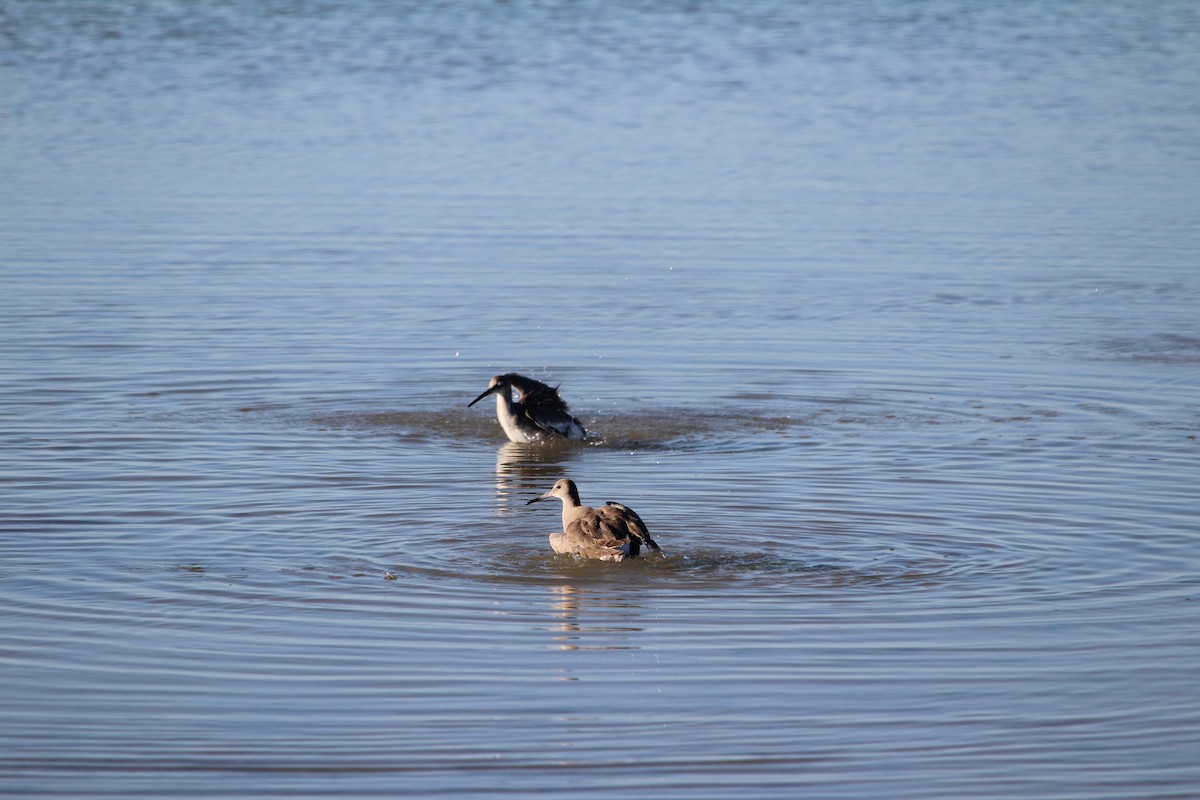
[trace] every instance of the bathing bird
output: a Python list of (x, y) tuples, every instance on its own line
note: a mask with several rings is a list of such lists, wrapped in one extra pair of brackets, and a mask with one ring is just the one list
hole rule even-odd
[[(490, 394), (495, 394), (498, 420), (509, 440), (518, 443), (552, 439), (584, 440), (587, 434), (580, 422), (570, 414), (569, 408), (559, 395), (557, 387), (552, 387), (533, 379), (512, 373), (491, 377), (488, 388), (467, 406), (472, 406)], [(512, 398), (512, 390), (516, 390), (518, 396), (515, 402)]]
[(526, 505), (555, 497), (563, 502), (562, 518), (563, 533), (550, 534), (549, 539), (552, 549), (557, 553), (572, 553), (587, 558), (614, 561), (621, 561), (638, 556), (643, 546), (655, 552), (661, 552), (661, 548), (651, 537), (645, 524), (637, 513), (625, 505), (609, 501), (604, 507), (592, 508), (581, 504), (577, 487), (571, 479), (563, 478), (556, 482), (549, 492), (528, 501)]

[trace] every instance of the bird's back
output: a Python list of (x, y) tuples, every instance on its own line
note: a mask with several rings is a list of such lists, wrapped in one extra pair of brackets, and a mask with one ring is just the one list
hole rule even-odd
[(556, 410), (569, 414), (569, 408), (559, 395), (556, 387), (552, 387), (537, 380), (513, 373), (503, 376), (518, 393), (518, 402), (532, 407)]
[(517, 403), (520, 417), (530, 425), (545, 432), (571, 439), (586, 439), (586, 430), (570, 413), (568, 405), (560, 396), (556, 388), (527, 377), (511, 373), (504, 376), (518, 393)]
[(600, 508), (580, 507), (565, 529), (565, 534), (578, 548), (580, 554), (590, 557), (620, 560), (626, 557), (637, 557), (643, 545), (659, 550), (639, 516), (629, 508), (620, 504), (611, 503)]

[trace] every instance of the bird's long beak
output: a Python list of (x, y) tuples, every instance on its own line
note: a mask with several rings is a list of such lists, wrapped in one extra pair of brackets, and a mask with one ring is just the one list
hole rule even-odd
[(542, 500), (551, 499), (552, 495), (551, 491), (527, 501), (526, 505), (528, 505)]
[(489, 395), (494, 393), (498, 387), (494, 386), (490, 387), (479, 395), (475, 400), (468, 404), (468, 408), (472, 406)]

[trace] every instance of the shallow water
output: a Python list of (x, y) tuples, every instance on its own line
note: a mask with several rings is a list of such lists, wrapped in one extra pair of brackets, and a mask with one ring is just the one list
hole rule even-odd
[[(1191, 4), (804, 3), (576, 4), (44, 3), (0, 2), (0, 604), (0, 793), (16, 796), (446, 796), (1180, 798), (1200, 794), (1200, 513), (1197, 433), (1200, 428), (1200, 19)], [(588, 503), (626, 502), (646, 520), (665, 555), (622, 564), (582, 563), (549, 552), (558, 509), (524, 503), (567, 474)], [(555, 382), (594, 438), (557, 446), (506, 445), (488, 403), (466, 408), (492, 375), (509, 370)]]

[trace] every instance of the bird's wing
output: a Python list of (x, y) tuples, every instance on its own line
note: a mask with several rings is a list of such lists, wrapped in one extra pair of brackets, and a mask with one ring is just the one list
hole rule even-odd
[(596, 557), (626, 553), (631, 543), (627, 533), (620, 527), (613, 524), (611, 519), (600, 513), (601, 509), (593, 509), (591, 513), (586, 514), (572, 521), (564, 531), (577, 545), (581, 554)]
[(551, 407), (531, 405), (527, 401), (523, 408), (524, 415), (529, 422), (545, 433), (574, 439), (583, 439), (587, 434), (579, 421), (565, 411)]
[(518, 393), (517, 403), (520, 407), (522, 416), (532, 425), (547, 434), (573, 439), (582, 439), (586, 437), (586, 431), (578, 420), (571, 415), (567, 404), (560, 396), (556, 388), (530, 378), (515, 374), (505, 376)]
[(603, 512), (612, 509), (607, 515), (620, 520), (625, 527), (627, 535), (655, 551), (661, 551), (660, 547), (652, 538), (645, 523), (634, 510), (620, 503), (613, 501), (609, 501), (599, 511)]

